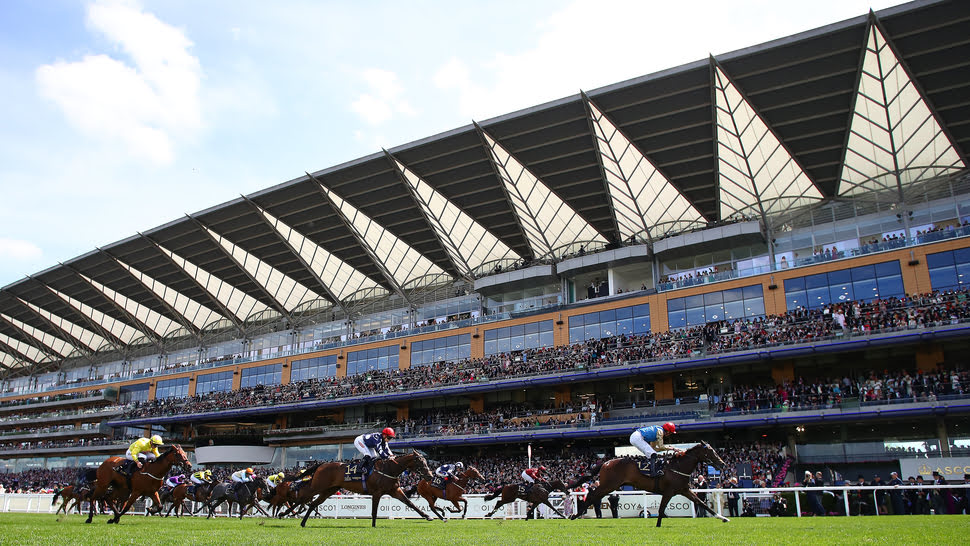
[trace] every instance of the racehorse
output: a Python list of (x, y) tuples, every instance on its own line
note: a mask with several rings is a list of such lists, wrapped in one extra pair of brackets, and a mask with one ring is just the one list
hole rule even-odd
[[(171, 505), (164, 515), (168, 517), (174, 509), (177, 518), (184, 512), (184, 503), (187, 499), (192, 502), (204, 503), (208, 500), (213, 484), (206, 482), (195, 486), (191, 493), (189, 493), (190, 487), (189, 483), (183, 483), (170, 490), (163, 490), (160, 494), (160, 499), (163, 505), (167, 502), (171, 502)], [(160, 506), (156, 513), (160, 513), (163, 507)]]
[(97, 471), (97, 479), (95, 488), (91, 496), (91, 505), (86, 523), (92, 523), (96, 501), (104, 499), (111, 492), (111, 498), (121, 498), (127, 493), (127, 498), (119, 510), (112, 502), (111, 507), (114, 515), (107, 523), (118, 523), (121, 516), (125, 514), (138, 499), (144, 496), (149, 496), (155, 504), (160, 506), (158, 491), (165, 477), (174, 465), (179, 465), (188, 470), (191, 466), (186, 454), (179, 445), (173, 445), (154, 460), (145, 462), (140, 470), (136, 471), (129, 479), (114, 469), (125, 461), (124, 457), (111, 456), (101, 464)]
[[(420, 510), (406, 497), (400, 487), (399, 475), (406, 470), (416, 473), (423, 479), (430, 479), (431, 472), (423, 456), (416, 451), (408, 454), (376, 461), (373, 470), (366, 478), (366, 482), (354, 481), (345, 481), (346, 463), (333, 462), (327, 463), (319, 463), (304, 470), (301, 476), (312, 475), (312, 480), (300, 488), (299, 499), (309, 499), (316, 496), (308, 505), (307, 510), (301, 522), (301, 526), (305, 527), (308, 518), (313, 511), (328, 498), (341, 489), (372, 496), (372, 527), (376, 527), (376, 521), (380, 500), (386, 494), (401, 501), (421, 516), (430, 521), (431, 517)], [(284, 517), (298, 505), (295, 505), (278, 517)]]
[(502, 506), (521, 498), (528, 503), (527, 519), (531, 519), (536, 508), (541, 504), (546, 505), (561, 517), (566, 518), (561, 512), (550, 504), (548, 499), (549, 491), (561, 491), (568, 495), (568, 489), (559, 479), (543, 483), (539, 481), (522, 491), (521, 484), (511, 484), (500, 487), (484, 498), (485, 502), (499, 497), (499, 501), (495, 506), (485, 517), (489, 518)]
[[(427, 501), (430, 508), (439, 519), (444, 519), (445, 509), (437, 508), (435, 504), (437, 499), (443, 499), (452, 503), (454, 508), (446, 506), (447, 510), (454, 514), (461, 513), (463, 519), (467, 512), (468, 504), (463, 495), (470, 480), (485, 480), (476, 468), (470, 466), (455, 479), (449, 481), (444, 490), (433, 486), (429, 481), (421, 480), (407, 492), (406, 496), (410, 497), (416, 492)], [(464, 508), (460, 507), (459, 502), (464, 504)]]
[(662, 495), (656, 527), (660, 527), (667, 506), (671, 498), (676, 495), (683, 495), (710, 513), (724, 522), (729, 522), (728, 518), (718, 514), (689, 489), (690, 475), (699, 463), (708, 463), (723, 469), (726, 465), (713, 448), (704, 441), (686, 450), (682, 455), (673, 457), (668, 463), (662, 477), (650, 477), (641, 473), (635, 460), (628, 458), (613, 459), (593, 468), (590, 474), (582, 476), (570, 483), (571, 487), (589, 481), (598, 474), (600, 485), (588, 492), (585, 500), (580, 501), (577, 510), (572, 519), (582, 516), (588, 508), (600, 502), (602, 498), (623, 485), (630, 485), (637, 489)]
[[(264, 499), (272, 509), (273, 516), (277, 516), (285, 505), (288, 508), (297, 505), (302, 505), (298, 497), (298, 490), (296, 491), (292, 488), (293, 482), (288, 480), (282, 482), (267, 493)], [(307, 502), (310, 499), (306, 498)]]
[(61, 489), (55, 490), (51, 503), (52, 506), (55, 505), (59, 497), (62, 498), (62, 505), (55, 511), (55, 515), (59, 513), (63, 510), (65, 515), (69, 512), (68, 506), (72, 501), (74, 504), (72, 508), (76, 508), (80, 514), (80, 500), (79, 495), (75, 493), (75, 486), (69, 485)]
[(208, 511), (207, 519), (212, 517), (215, 508), (224, 502), (228, 502), (228, 515), (230, 515), (233, 503), (240, 505), (240, 520), (253, 507), (257, 508), (264, 516), (270, 517), (259, 504), (259, 491), (268, 489), (265, 480), (259, 476), (255, 476), (250, 482), (222, 483), (214, 487), (210, 496), (210, 500), (206, 503), (205, 507)]

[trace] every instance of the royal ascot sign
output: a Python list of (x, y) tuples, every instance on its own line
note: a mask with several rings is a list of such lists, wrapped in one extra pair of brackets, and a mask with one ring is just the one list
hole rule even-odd
[(909, 477), (923, 476), (926, 479), (931, 479), (934, 471), (939, 473), (949, 481), (954, 480), (962, 481), (964, 474), (970, 474), (970, 457), (948, 457), (950, 458), (916, 459), (900, 459), (901, 478), (905, 480)]

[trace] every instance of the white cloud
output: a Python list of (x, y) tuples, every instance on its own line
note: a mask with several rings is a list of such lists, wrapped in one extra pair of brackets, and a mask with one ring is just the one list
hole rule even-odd
[(404, 97), (405, 90), (396, 73), (385, 70), (370, 68), (361, 72), (360, 76), (368, 88), (367, 92), (360, 94), (356, 100), (351, 104), (351, 109), (370, 125), (379, 125), (388, 121), (397, 115), (412, 117), (416, 115), (416, 111)]
[(172, 162), (174, 155), (174, 140), (190, 135), (202, 127), (199, 91), (202, 73), (199, 61), (188, 51), (193, 45), (183, 31), (161, 21), (151, 13), (145, 12), (136, 4), (119, 0), (100, 0), (88, 6), (87, 23), (90, 29), (101, 34), (120, 49), (132, 64), (105, 54), (86, 55), (79, 62), (60, 61), (39, 67), (36, 72), (39, 94), (57, 104), (72, 125), (88, 136), (111, 142), (122, 142), (132, 156), (161, 164)]
[(43, 253), (41, 249), (33, 243), (29, 241), (0, 237), (0, 260), (21, 261), (34, 261), (39, 259)]
[(711, 0), (701, 0), (687, 5), (675, 2), (645, 2), (641, 0), (602, 0), (594, 4), (579, 0), (563, 6), (535, 25), (529, 48), (511, 52), (496, 50), (484, 57), (474, 58), (472, 54), (450, 59), (437, 69), (432, 81), (438, 88), (452, 94), (462, 115), (479, 120), (576, 94), (581, 89), (589, 90), (715, 55), (831, 22), (835, 11), (848, 16), (864, 14), (868, 8), (846, 0), (806, 13), (801, 4), (770, 3), (771, 8)]

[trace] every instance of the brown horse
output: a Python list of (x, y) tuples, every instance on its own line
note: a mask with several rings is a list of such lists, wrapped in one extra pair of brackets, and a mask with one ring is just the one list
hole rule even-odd
[[(281, 483), (269, 491), (264, 499), (272, 510), (273, 516), (278, 516), (285, 506), (288, 508), (297, 505), (305, 504), (305, 502), (301, 502), (296, 491), (292, 487), (293, 483), (290, 479)], [(308, 497), (304, 495), (305, 501), (309, 501)]]
[[(366, 479), (366, 485), (359, 481), (344, 481), (347, 463), (319, 463), (306, 469), (300, 477), (313, 474), (312, 480), (300, 488), (299, 499), (306, 499), (316, 496), (308, 505), (301, 524), (304, 528), (308, 518), (313, 511), (328, 498), (341, 489), (372, 496), (372, 527), (376, 527), (376, 521), (380, 500), (385, 494), (399, 500), (430, 522), (431, 517), (420, 510), (406, 497), (400, 487), (399, 476), (406, 470), (416, 473), (423, 479), (430, 479), (431, 473), (426, 461), (419, 453), (413, 452), (406, 455), (401, 455), (393, 458), (376, 461), (373, 470)], [(294, 509), (295, 505), (279, 517), (283, 517)]]
[[(112, 503), (113, 516), (107, 523), (118, 523), (121, 516), (125, 514), (138, 499), (144, 496), (149, 496), (157, 506), (161, 506), (158, 491), (164, 479), (173, 466), (180, 465), (187, 470), (192, 466), (180, 445), (173, 445), (153, 461), (147, 462), (131, 476), (129, 489), (129, 479), (115, 469), (126, 460), (122, 457), (110, 457), (101, 464), (97, 471), (97, 480), (95, 489), (91, 496), (91, 501), (98, 501), (108, 496), (120, 498), (127, 494), (127, 499), (119, 509)], [(92, 523), (94, 512), (94, 502), (92, 502), (86, 523)]]
[[(461, 513), (463, 519), (467, 513), (468, 503), (463, 496), (470, 480), (485, 480), (475, 467), (470, 467), (453, 480), (449, 480), (444, 490), (433, 486), (429, 481), (421, 480), (405, 494), (409, 497), (416, 492), (427, 501), (430, 508), (438, 518), (444, 520), (445, 509), (435, 507), (436, 499), (443, 499), (452, 503), (454, 508), (446, 506), (447, 510), (454, 514)], [(464, 508), (460, 507), (459, 502), (464, 504)]]
[(51, 504), (53, 506), (57, 502), (58, 498), (62, 498), (62, 504), (55, 512), (56, 515), (63, 510), (65, 516), (69, 511), (68, 505), (72, 502), (75, 504), (71, 507), (77, 509), (78, 513), (80, 513), (80, 504), (81, 500), (79, 494), (75, 493), (75, 486), (69, 485), (61, 489), (55, 491)]
[[(177, 518), (184, 513), (184, 504), (186, 500), (191, 502), (204, 503), (208, 500), (209, 496), (214, 484), (210, 483), (205, 483), (195, 486), (191, 494), (189, 493), (190, 483), (182, 483), (171, 490), (161, 492), (159, 496), (162, 503), (171, 502), (171, 505), (164, 515), (167, 517), (174, 511)], [(160, 513), (162, 509), (160, 506), (156, 513)]]
[(538, 482), (527, 488), (519, 484), (510, 484), (499, 488), (484, 498), (485, 502), (499, 497), (499, 501), (495, 506), (485, 517), (489, 518), (502, 506), (520, 499), (528, 503), (527, 519), (532, 519), (535, 509), (540, 505), (546, 505), (561, 517), (566, 518), (560, 511), (551, 505), (548, 499), (549, 492), (558, 490), (568, 495), (568, 488), (559, 479), (547, 482)]
[(580, 501), (574, 519), (583, 515), (589, 507), (598, 503), (606, 496), (623, 485), (630, 485), (637, 489), (662, 495), (656, 527), (660, 527), (666, 507), (673, 496), (682, 495), (723, 521), (728, 522), (728, 518), (719, 515), (689, 489), (690, 475), (699, 463), (707, 463), (722, 469), (726, 466), (724, 462), (712, 447), (704, 441), (688, 449), (682, 455), (673, 457), (668, 463), (662, 477), (650, 477), (641, 473), (635, 460), (628, 458), (613, 459), (599, 466), (594, 466), (591, 473), (573, 480), (571, 486), (586, 482), (598, 474), (600, 485), (589, 492), (584, 500)]

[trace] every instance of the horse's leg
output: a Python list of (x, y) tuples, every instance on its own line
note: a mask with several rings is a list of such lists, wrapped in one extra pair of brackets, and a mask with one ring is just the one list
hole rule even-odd
[[(503, 494), (499, 493), (499, 494), (492, 497), (493, 498), (499, 497), (499, 500), (491, 512), (484, 516), (486, 518), (490, 518), (498, 509), (509, 501), (506, 501)], [(487, 496), (485, 500), (491, 500)]]
[(253, 504), (252, 506), (254, 507), (266, 517), (271, 517), (262, 507), (260, 504), (259, 498), (258, 497), (254, 495), (253, 500)]
[(393, 498), (395, 498), (401, 501), (406, 505), (423, 517), (430, 522), (433, 518), (422, 511), (408, 498), (404, 495), (400, 488), (401, 487), (396, 487), (389, 495)]
[(687, 489), (686, 492), (682, 492), (680, 493), (695, 503), (703, 508), (709, 513), (718, 518), (724, 522), (731, 521), (727, 518), (720, 514), (718, 514), (711, 508), (691, 490)]
[(459, 500), (464, 504), (464, 508), (462, 512), (462, 519), (465, 519), (467, 512), (468, 504), (467, 500), (462, 497), (461, 497), (457, 500)]
[[(308, 519), (318, 505), (322, 504), (324, 501), (340, 489), (339, 487), (332, 487), (325, 490), (316, 496), (312, 501), (307, 504), (306, 512), (301, 522), (301, 527), (305, 527)], [(310, 488), (310, 485), (306, 486)]]
[[(433, 514), (441, 520), (445, 522), (444, 514), (444, 510), (440, 510), (435, 506), (437, 498), (433, 494), (429, 493), (427, 494), (421, 493), (420, 496), (425, 499), (429, 507)], [(406, 497), (410, 496), (406, 493), (404, 493)]]
[(372, 527), (376, 527), (376, 520), (380, 502), (383, 495), (372, 495)]
[[(665, 492), (662, 497), (661, 503), (658, 510), (658, 519), (656, 527), (661, 527), (661, 523), (665, 513), (666, 508), (672, 496), (671, 494)], [(646, 510), (646, 507), (643, 508)]]

